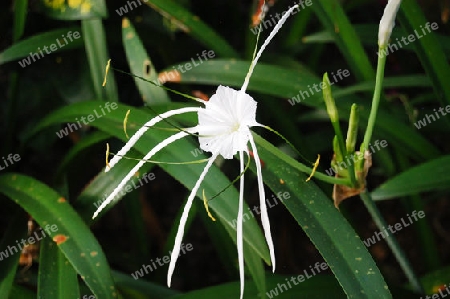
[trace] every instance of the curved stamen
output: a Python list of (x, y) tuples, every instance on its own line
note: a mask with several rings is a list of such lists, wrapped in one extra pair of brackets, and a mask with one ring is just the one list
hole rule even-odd
[(269, 249), (271, 260), (273, 273), (275, 270), (275, 259), (274, 248), (271, 234), (270, 229), (270, 223), (267, 210), (265, 198), (265, 194), (262, 176), (261, 165), (257, 149), (253, 137), (250, 132), (249, 139), (253, 152), (256, 166), (257, 170), (257, 177), (259, 192), (260, 200), (261, 220), (265, 236)]
[[(135, 144), (142, 135), (152, 126), (161, 121), (165, 118), (175, 115), (190, 112), (197, 112), (204, 108), (196, 107), (184, 107), (186, 108), (175, 109), (161, 114), (153, 118), (149, 121), (136, 132), (129, 140), (124, 146), (110, 162), (109, 160), (109, 164), (111, 168), (116, 164), (120, 161), (121, 157), (125, 155)], [(104, 172), (109, 172), (110, 168), (106, 167)]]
[(192, 205), (193, 201), (200, 186), (209, 169), (219, 154), (218, 152), (212, 155), (193, 188), (189, 196), (180, 220), (180, 222), (174, 243), (174, 247), (172, 252), (168, 271), (167, 282), (169, 288), (171, 284), (171, 279), (174, 271), (175, 265), (179, 255), (182, 239), (183, 238), (185, 225), (188, 217), (189, 211)]
[(256, 66), (257, 62), (265, 48), (270, 42), (275, 35), (280, 29), (294, 9), (298, 8), (298, 4), (296, 4), (287, 11), (282, 17), (272, 31), (261, 47), (251, 64), (248, 72), (245, 79), (243, 86), (241, 87), (241, 91), (245, 92), (249, 83), (250, 77), (252, 75), (254, 67)]
[[(156, 153), (171, 143), (188, 135), (189, 134), (183, 131), (178, 133), (167, 138), (158, 144), (140, 161), (134, 166), (113, 191), (103, 202), (98, 208), (94, 214), (92, 218), (93, 219), (99, 214), (104, 207), (108, 205), (121, 190), (129, 180), (140, 168), (144, 164), (146, 160), (150, 159)], [(115, 158), (119, 156), (115, 156)]]
[[(195, 164), (200, 164), (208, 161), (209, 159), (210, 158), (204, 159), (200, 159), (191, 161), (179, 162), (160, 161), (152, 160), (145, 160), (143, 159), (130, 157), (126, 156), (122, 156), (122, 158), (130, 160), (141, 161), (148, 162), (146, 163), (163, 164), (176, 165)], [(115, 156), (116, 154), (111, 153), (111, 155), (113, 155)]]

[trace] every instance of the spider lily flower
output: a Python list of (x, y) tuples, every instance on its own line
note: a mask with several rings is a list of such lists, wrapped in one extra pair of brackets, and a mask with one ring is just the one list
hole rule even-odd
[(396, 15), (401, 3), (401, 0), (389, 0), (386, 6), (382, 17), (380, 21), (379, 27), (378, 40), (379, 47), (387, 46), (390, 37), (395, 23), (395, 19)]
[(267, 242), (273, 271), (275, 271), (275, 259), (274, 248), (270, 230), (270, 224), (266, 206), (261, 167), (258, 151), (249, 127), (258, 126), (263, 126), (256, 121), (256, 113), (257, 103), (246, 91), (250, 78), (259, 58), (266, 47), (285, 22), (294, 9), (299, 8), (296, 4), (284, 14), (257, 53), (251, 64), (241, 89), (237, 90), (224, 86), (219, 86), (216, 92), (208, 101), (198, 100), (203, 103), (205, 107), (191, 107), (172, 110), (161, 114), (151, 119), (135, 133), (125, 145), (113, 158), (106, 167), (105, 172), (119, 162), (122, 156), (126, 154), (138, 140), (148, 129), (164, 119), (174, 115), (191, 112), (198, 112), (198, 125), (181, 131), (169, 137), (158, 144), (148, 152), (142, 160), (137, 163), (124, 178), (97, 210), (92, 217), (95, 218), (105, 206), (109, 204), (141, 166), (155, 154), (173, 142), (191, 134), (198, 134), (201, 149), (212, 154), (191, 192), (189, 196), (180, 220), (178, 231), (175, 240), (168, 271), (167, 283), (170, 288), (172, 276), (179, 253), (189, 211), (200, 186), (212, 164), (219, 155), (226, 159), (232, 159), (234, 155), (239, 154), (241, 175), (240, 180), (240, 190), (237, 223), (237, 245), (239, 269), (241, 286), (239, 298), (243, 298), (244, 288), (244, 262), (243, 239), (243, 223), (244, 153), (249, 156), (248, 144), (250, 143), (253, 153), (257, 171), (257, 179), (260, 199), (261, 219), (265, 237)]

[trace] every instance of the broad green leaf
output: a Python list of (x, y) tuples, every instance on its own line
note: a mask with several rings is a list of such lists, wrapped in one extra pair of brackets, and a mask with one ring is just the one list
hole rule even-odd
[(299, 163), (282, 152), (266, 141), (255, 134), (255, 140), (259, 146), (258, 150), (261, 158), (265, 163), (263, 171), (264, 182), (276, 194), (280, 192), (289, 192), (291, 198), (283, 199), (283, 203), (317, 248), (333, 272), (346, 294), (350, 298), (392, 298), (388, 288), (377, 266), (363, 243), (341, 213), (334, 206), (331, 201), (312, 181), (305, 183), (306, 175), (302, 173)]
[(191, 35), (201, 43), (205, 45), (208, 50), (211, 49), (218, 55), (225, 57), (238, 57), (239, 55), (225, 40), (206, 24), (196, 16), (172, 0), (149, 0), (145, 3), (160, 13), (164, 17), (175, 23), (175, 25), (185, 32)]
[(450, 171), (450, 156), (447, 155), (442, 157), (426, 162), (405, 171), (384, 183), (372, 192), (371, 195), (374, 200), (385, 200), (403, 196), (411, 195), (423, 192), (427, 192), (440, 190), (444, 190), (450, 188), (450, 176), (448, 175)]
[(80, 294), (78, 285), (77, 274), (72, 266), (58, 247), (55, 242), (48, 238), (44, 238), (40, 243), (40, 266), (39, 268), (38, 297), (43, 298), (52, 299), (67, 298), (75, 296), (80, 297)]
[[(274, 96), (285, 101), (299, 95), (299, 93), (307, 91), (315, 84), (322, 82), (320, 78), (305, 72), (300, 72), (290, 69), (259, 63), (255, 68), (248, 89), (254, 91)], [(379, 109), (375, 132), (384, 139), (389, 140), (389, 144), (394, 143), (404, 150), (405, 155), (417, 160), (421, 157), (427, 159), (434, 157), (440, 153), (437, 149), (414, 129), (398, 120), (385, 110)], [(240, 88), (247, 72), (250, 63), (243, 61), (217, 59), (201, 65), (182, 75), (180, 83), (206, 84), (216, 86), (220, 84)], [(341, 120), (348, 120), (351, 104), (356, 103), (360, 108), (360, 125), (363, 130), (366, 126), (370, 110), (367, 101), (354, 95), (338, 96), (341, 89), (333, 85), (333, 91)], [(322, 92), (310, 93), (301, 104), (317, 108), (324, 109)]]
[(56, 19), (67, 20), (79, 20), (98, 17), (107, 17), (107, 11), (105, 1), (101, 0), (71, 0), (67, 1), (53, 0), (41, 0), (41, 6), (44, 13), (49, 16)]
[(105, 74), (105, 70), (109, 57), (106, 41), (106, 37), (103, 25), (102, 20), (98, 18), (94, 18), (81, 21), (82, 27), (82, 33), (85, 44), (86, 53), (90, 68), (91, 77), (92, 83), (97, 99), (103, 99), (107, 101), (118, 102), (118, 97), (116, 84), (112, 71), (108, 75), (108, 83), (104, 88), (102, 85)]
[[(132, 74), (142, 77), (159, 85), (158, 74), (152, 62), (148, 56), (142, 43), (133, 26), (127, 17), (122, 20), (122, 38), (130, 69)], [(143, 102), (147, 104), (156, 104), (170, 101), (165, 90), (159, 87), (144, 81), (141, 79), (134, 77), (135, 82), (139, 90)], [(169, 74), (175, 73), (173, 72)]]
[[(40, 59), (55, 52), (63, 51), (81, 47), (83, 44), (83, 39), (73, 37), (71, 42), (67, 37), (67, 33), (71, 32), (71, 34), (78, 32), (79, 35), (82, 30), (78, 27), (66, 28), (58, 29), (41, 33), (15, 43), (0, 54), (0, 65), (10, 61), (13, 61), (25, 57), (29, 63), (22, 61), (22, 64), (28, 65), (38, 58), (27, 57), (32, 53), (40, 56)], [(63, 40), (63, 35), (66, 37), (67, 43)], [(39, 51), (39, 47), (43, 52), (42, 56)], [(47, 47), (47, 53), (46, 51), (44, 47)], [(56, 49), (54, 52), (51, 48)]]
[(96, 239), (82, 220), (67, 201), (52, 189), (38, 181), (32, 178), (19, 174), (9, 173), (0, 176), (0, 192), (7, 196), (27, 211), (38, 223), (45, 230), (47, 238), (52, 238), (53, 240), (95, 295), (97, 298), (116, 299), (118, 295), (113, 282), (108, 264), (101, 248)]

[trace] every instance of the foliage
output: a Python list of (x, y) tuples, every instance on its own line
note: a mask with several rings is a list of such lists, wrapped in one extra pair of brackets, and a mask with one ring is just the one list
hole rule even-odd
[[(279, 14), (295, 2), (284, 0), (272, 1), (259, 40), (250, 26), (258, 1), (195, 1), (183, 0), (109, 1), (97, 0), (32, 2), (16, 0), (11, 7), (2, 3), (2, 40), (0, 58), (3, 98), (1, 105), (0, 214), (0, 298), (235, 298), (239, 295), (235, 221), (238, 208), (238, 189), (231, 183), (238, 175), (235, 162), (218, 161), (206, 177), (188, 221), (185, 243), (192, 242), (194, 250), (181, 256), (171, 290), (165, 286), (166, 264), (136, 280), (130, 274), (169, 254), (185, 202), (205, 164), (146, 163), (122, 194), (94, 220), (90, 219), (99, 204), (137, 162), (132, 159), (124, 159), (108, 173), (104, 172), (106, 142), (115, 154), (127, 140), (123, 122), (128, 110), (126, 133), (130, 136), (152, 117), (167, 110), (196, 105), (173, 92), (150, 83), (163, 79), (167, 88), (194, 96), (213, 94), (219, 84), (239, 88), (245, 79), (256, 42), (266, 39)], [(244, 222), (244, 246), (247, 280), (244, 298), (262, 298), (319, 263), (325, 262), (328, 269), (280, 293), (277, 298), (412, 298), (435, 293), (449, 278), (448, 244), (441, 240), (450, 233), (440, 222), (448, 213), (450, 120), (443, 112), (450, 113), (449, 57), (450, 43), (447, 23), (429, 17), (439, 13), (439, 8), (411, 1), (402, 1), (393, 33), (388, 55), (380, 59), (377, 41), (378, 25), (386, 1), (338, 1), (304, 0), (300, 10), (286, 22), (257, 65), (247, 90), (258, 103), (257, 120), (282, 133), (300, 153), (296, 152), (278, 135), (257, 127), (254, 135), (261, 157), (268, 200), (278, 205), (269, 208), (278, 266), (276, 275), (269, 271), (269, 252), (256, 215)], [(128, 155), (138, 160), (176, 128), (195, 125), (198, 120), (194, 113), (174, 117), (147, 132)], [(340, 179), (327, 173), (360, 149), (359, 144), (374, 146), (377, 140), (386, 140), (388, 145), (372, 152), (372, 165), (365, 180), (354, 173), (353, 166), (339, 173)], [(188, 162), (210, 156), (200, 151), (195, 137), (168, 146), (154, 157), (155, 161)], [(408, 217), (415, 211), (424, 211), (426, 217), (386, 239), (368, 248), (363, 240)], [(335, 208), (332, 199), (333, 183), (361, 189), (363, 195), (348, 199)], [(25, 254), (32, 244), (20, 241), (45, 231), (26, 227), (35, 222), (41, 229), (55, 224), (59, 230), (46, 232), (37, 254)], [(257, 194), (256, 174), (247, 178), (244, 210), (250, 217)], [(136, 75), (132, 76), (110, 70), (106, 87), (102, 87), (106, 63), (111, 58), (113, 67)], [(321, 84), (325, 71), (332, 85), (325, 105)], [(351, 130), (352, 148), (339, 132), (348, 127), (352, 108)], [(212, 223), (203, 207), (202, 192), (210, 199), (208, 206), (217, 221)], [(307, 181), (317, 155), (321, 156), (319, 167), (311, 180)], [(334, 102), (337, 119), (330, 121), (327, 111)], [(142, 182), (144, 173), (154, 174), (154, 180)], [(415, 42), (404, 43), (402, 38), (415, 35)], [(430, 226), (433, 218), (437, 218), (438, 228)], [(433, 22), (439, 28), (426, 31)], [(382, 258), (392, 250), (394, 257)], [(257, 173), (252, 164), (248, 172)], [(287, 192), (290, 198), (278, 199)], [(373, 105), (379, 95), (379, 107)], [(364, 167), (356, 164), (356, 172)]]

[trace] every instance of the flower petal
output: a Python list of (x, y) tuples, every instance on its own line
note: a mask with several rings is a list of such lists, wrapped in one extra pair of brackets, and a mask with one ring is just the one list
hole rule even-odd
[(211, 158), (209, 159), (207, 164), (201, 174), (199, 178), (193, 188), (189, 196), (183, 212), (181, 217), (180, 222), (174, 244), (174, 247), (172, 252), (168, 272), (167, 283), (170, 288), (171, 283), (171, 279), (174, 271), (175, 265), (179, 255), (182, 239), (183, 238), (185, 225), (188, 217), (189, 211), (192, 205), (193, 201), (200, 186), (200, 185), (209, 169), (216, 158), (217, 158), (218, 154), (213, 154)]
[(153, 118), (141, 127), (130, 139), (124, 146), (109, 162), (109, 167), (104, 168), (107, 173), (113, 166), (119, 162), (123, 155), (125, 155), (135, 144), (142, 135), (152, 126), (166, 118), (175, 115), (190, 112), (197, 112), (204, 108), (196, 107), (187, 107), (168, 111), (157, 116)]
[(272, 31), (261, 47), (251, 64), (248, 72), (245, 79), (243, 86), (241, 87), (241, 91), (245, 92), (249, 83), (250, 78), (256, 65), (259, 58), (266, 47), (270, 42), (275, 35), (281, 28), (293, 10), (299, 7), (297, 3), (287, 11), (282, 17)]
[(242, 175), (240, 178), (240, 188), (239, 203), (237, 221), (237, 237), (236, 242), (237, 240), (238, 261), (239, 265), (240, 285), (240, 298), (243, 299), (244, 289), (244, 282), (245, 284), (244, 277), (245, 279), (244, 272), (244, 261), (243, 238), (243, 206), (244, 184), (244, 173), (243, 175), (244, 167), (244, 158), (243, 151), (239, 151), (240, 161), (240, 172)]
[(200, 148), (205, 151), (213, 153), (219, 152), (225, 159), (231, 159), (239, 151), (246, 151), (248, 142), (249, 127), (259, 124), (256, 121), (256, 114), (257, 102), (250, 96), (240, 91), (224, 86), (219, 86), (216, 92), (209, 101), (205, 103), (205, 108), (198, 112), (198, 117), (199, 121), (198, 126)]
[(134, 166), (113, 191), (102, 203), (98, 208), (94, 214), (92, 218), (93, 219), (99, 214), (104, 207), (108, 205), (121, 190), (129, 180), (139, 169), (145, 162), (145, 161), (151, 158), (155, 154), (162, 149), (171, 143), (188, 135), (188, 132), (182, 131), (167, 138), (158, 144), (152, 149), (150, 151), (145, 157)]
[(263, 181), (262, 177), (261, 164), (256, 146), (252, 135), (250, 135), (249, 138), (253, 152), (256, 166), (257, 170), (257, 177), (260, 199), (261, 220), (265, 236), (269, 249), (271, 260), (273, 273), (275, 270), (275, 259), (274, 248), (270, 228), (270, 223), (267, 211)]
[(387, 45), (388, 42), (395, 24), (395, 19), (396, 15), (401, 3), (401, 0), (389, 0), (386, 6), (382, 17), (380, 21), (379, 27), (378, 40), (379, 47)]

